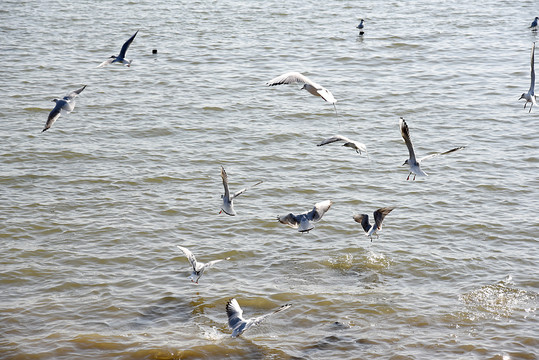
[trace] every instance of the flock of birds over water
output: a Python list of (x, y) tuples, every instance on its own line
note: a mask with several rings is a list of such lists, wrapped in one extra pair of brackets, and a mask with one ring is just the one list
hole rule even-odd
[[(253, 326), (257, 325), (270, 316), (290, 308), (292, 304), (286, 304), (271, 312), (260, 316), (247, 319), (243, 318), (243, 311), (236, 299), (232, 298), (226, 303), (226, 310), (229, 326), (232, 330), (231, 337), (237, 337)], [(320, 221), (332, 205), (332, 200), (325, 200), (315, 204), (312, 210), (297, 215), (290, 213), (283, 216), (277, 216), (277, 220), (281, 223), (296, 229), (300, 232), (310, 232), (314, 227), (314, 223)], [(267, 82), (266, 85), (271, 86), (287, 84), (295, 84), (302, 85), (301, 89), (321, 98), (332, 105), (337, 113), (336, 105), (337, 101), (329, 90), (316, 83), (303, 74), (296, 72), (288, 72)], [(440, 155), (446, 155), (465, 148), (465, 146), (459, 146), (444, 152), (434, 153), (421, 158), (416, 157), (410, 134), (409, 128), (405, 120), (400, 116), (399, 125), (401, 134), (410, 155), (403, 165), (409, 165), (408, 181), (413, 174), (413, 182), (417, 176), (422, 177), (428, 176), (421, 167), (422, 161)], [(49, 114), (43, 132), (51, 128), (60, 115), (72, 112), (75, 107), (75, 100), (87, 86), (85, 85), (80, 88), (69, 93), (61, 99), (54, 98), (55, 106)], [(395, 208), (391, 207), (382, 207), (373, 212), (374, 225), (370, 223), (368, 214), (357, 214), (353, 216), (353, 220), (361, 224), (366, 236), (372, 241), (372, 237), (382, 230), (383, 219)], [(229, 192), (228, 176), (225, 170), (221, 165), (221, 175), (224, 191), (220, 213), (224, 213), (235, 217), (234, 200), (250, 188), (259, 185), (262, 181), (233, 193)], [(193, 283), (198, 284), (199, 280), (205, 271), (217, 263), (231, 258), (214, 260), (206, 263), (198, 261), (193, 253), (188, 249), (180, 245), (176, 246), (183, 252), (191, 266), (192, 271), (189, 277)], [(118, 55), (112, 55), (97, 67), (103, 67), (113, 64), (120, 64), (130, 68), (132, 61), (126, 58), (127, 50), (137, 35), (138, 30), (124, 43)], [(359, 154), (367, 153), (366, 145), (341, 135), (335, 135), (320, 142), (317, 146), (321, 146), (338, 142), (354, 150)], [(529, 90), (518, 99), (525, 99), (524, 110), (530, 102), (529, 113), (536, 104), (534, 60), (535, 42), (533, 42), (531, 53), (531, 81)], [(535, 17), (529, 28), (533, 31), (537, 31), (539, 27), (539, 17)], [(364, 19), (360, 19), (360, 23), (356, 27), (359, 31), (359, 36), (363, 36), (365, 27)]]

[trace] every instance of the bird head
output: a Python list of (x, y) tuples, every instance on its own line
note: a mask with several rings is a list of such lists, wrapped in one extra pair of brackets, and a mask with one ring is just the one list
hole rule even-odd
[(408, 165), (409, 163), (409, 159), (404, 160), (406, 161), (400, 166)]
[(51, 100), (52, 102), (56, 102), (60, 100), (56, 98)]
[(307, 85), (308, 84), (304, 84), (300, 90), (306, 89)]
[(518, 100), (520, 100), (526, 97), (524, 96), (527, 94), (523, 93)]

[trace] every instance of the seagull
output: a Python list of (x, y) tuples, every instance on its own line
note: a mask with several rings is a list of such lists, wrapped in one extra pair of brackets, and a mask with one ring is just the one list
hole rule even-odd
[(454, 148), (445, 152), (431, 154), (420, 159), (416, 159), (414, 150), (413, 145), (410, 138), (409, 129), (404, 119), (401, 116), (399, 122), (401, 134), (405, 142), (409, 152), (409, 158), (402, 164), (404, 165), (409, 164), (410, 172), (407, 178), (409, 180), (410, 175), (414, 173), (414, 181), (416, 176), (429, 176), (421, 169), (420, 165), (423, 160), (440, 155), (448, 154), (465, 148), (467, 146), (462, 146)]
[(303, 87), (301, 88), (306, 90), (313, 95), (322, 97), (326, 101), (333, 104), (336, 112), (336, 108), (335, 104), (337, 101), (334, 97), (331, 92), (323, 87), (312, 81), (307, 77), (298, 72), (288, 72), (271, 80), (265, 83), (266, 85), (271, 86), (286, 84), (295, 84), (293, 83), (303, 84)]
[(532, 29), (537, 30), (538, 23), (539, 17), (535, 17), (531, 24), (532, 25), (528, 28), (534, 28)]
[(230, 194), (228, 186), (228, 177), (225, 170), (221, 165), (221, 175), (224, 188), (224, 193), (225, 194), (221, 195), (222, 201), (222, 205), (219, 214), (222, 212), (226, 213), (227, 215), (234, 216), (236, 215), (233, 204), (233, 200), (237, 197), (242, 194), (248, 189), (252, 187), (257, 186), (264, 181), (259, 181), (250, 187), (241, 189), (241, 190), (231, 195)]
[(308, 232), (314, 228), (313, 222), (318, 222), (323, 216), (330, 208), (332, 204), (333, 204), (331, 200), (326, 200), (315, 204), (314, 208), (310, 212), (306, 212), (298, 215), (294, 215), (290, 213), (284, 216), (277, 216), (277, 220), (281, 223), (289, 226), (294, 228), (298, 228), (298, 232)]
[(519, 99), (519, 100), (524, 99), (526, 100), (526, 104), (525, 102), (524, 108), (526, 108), (527, 103), (530, 102), (531, 103), (529, 111), (530, 113), (533, 106), (533, 105), (537, 105), (536, 99), (536, 95), (534, 94), (535, 82), (534, 60), (535, 46), (535, 42), (534, 42), (532, 47), (531, 58), (531, 80), (530, 87), (527, 93), (523, 93)]
[(124, 43), (118, 56), (113, 55), (108, 59), (100, 64), (98, 67), (103, 67), (110, 64), (115, 63), (120, 63), (130, 67), (132, 60), (126, 59), (125, 56), (128, 49), (130, 45), (136, 36), (138, 32), (138, 29), (137, 32), (132, 36)]
[(245, 320), (242, 315), (243, 311), (234, 297), (227, 302), (226, 306), (226, 310), (228, 318), (228, 325), (233, 331), (231, 336), (236, 337), (240, 335), (251, 327), (260, 323), (268, 317), (274, 314), (285, 310), (291, 307), (291, 304), (286, 304), (282, 306), (278, 309), (274, 311), (261, 316), (255, 317)]
[(359, 30), (359, 34), (362, 35), (364, 34), (364, 30), (363, 32), (364, 26), (364, 19), (360, 19), (360, 23), (356, 28), (360, 29)]
[(391, 207), (385, 207), (377, 210), (373, 212), (375, 223), (373, 227), (369, 222), (368, 214), (358, 214), (353, 216), (353, 219), (357, 222), (361, 224), (367, 236), (369, 236), (372, 243), (372, 236), (376, 234), (377, 238), (378, 236), (377, 232), (382, 230), (382, 223), (385, 216), (391, 212), (395, 208)]
[(360, 155), (362, 151), (367, 152), (367, 150), (365, 144), (348, 139), (348, 138), (341, 135), (335, 135), (333, 136), (325, 139), (316, 146), (321, 146), (335, 142), (342, 141), (344, 142), (343, 146), (349, 147), (357, 151)]
[(229, 260), (229, 258), (223, 259), (214, 260), (207, 263), (197, 262), (197, 261), (194, 255), (191, 251), (184, 247), (177, 245), (178, 248), (184, 253), (191, 265), (193, 269), (191, 275), (187, 278), (191, 278), (191, 282), (198, 284), (198, 281), (203, 274), (205, 270), (209, 268), (214, 265), (214, 264), (224, 260)]
[(49, 114), (47, 121), (43, 130), (41, 131), (43, 132), (49, 129), (53, 124), (60, 116), (63, 112), (67, 114), (74, 110), (75, 104), (75, 98), (86, 88), (86, 84), (83, 87), (68, 94), (61, 99), (56, 98), (52, 100), (56, 105)]

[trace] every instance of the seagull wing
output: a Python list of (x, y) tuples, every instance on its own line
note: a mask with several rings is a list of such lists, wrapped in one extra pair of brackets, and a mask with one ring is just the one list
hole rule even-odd
[(322, 87), (312, 81), (307, 77), (298, 72), (288, 72), (273, 79), (267, 82), (266, 81), (266, 85), (271, 86), (286, 84), (308, 84), (320, 90)]
[(354, 215), (353, 218), (354, 220), (362, 225), (362, 227), (366, 233), (368, 233), (371, 227), (371, 226), (369, 222), (368, 215), (366, 214), (356, 214), (358, 215)]
[(97, 66), (98, 68), (106, 66), (111, 64), (116, 58), (117, 57), (111, 57), (109, 58), (101, 63), (101, 64)]
[(294, 215), (291, 213), (288, 214), (284, 216), (278, 216), (277, 219), (280, 223), (287, 225), (291, 227), (296, 228), (299, 226), (299, 222), (295, 215)]
[(203, 270), (205, 270), (211, 267), (215, 264), (224, 260), (225, 259), (217, 259), (219, 260), (214, 260), (204, 264), (202, 267)]
[(43, 130), (41, 131), (43, 132), (49, 129), (58, 118), (60, 117), (62, 108), (66, 102), (62, 100), (57, 100), (56, 103), (55, 107), (53, 108), (49, 114), (46, 124)]
[(324, 139), (323, 141), (318, 144), (317, 145), (317, 146), (321, 146), (335, 142), (340, 141), (348, 142), (352, 142), (351, 140), (341, 135), (334, 135), (334, 136)]
[(467, 146), (459, 146), (461, 147), (456, 147), (450, 150), (440, 153), (436, 153), (425, 156), (418, 160), (420, 163), (425, 160), (427, 159), (441, 155), (445, 155), (450, 153), (464, 149)]
[(285, 310), (291, 307), (291, 304), (286, 304), (278, 308), (278, 309), (266, 314), (247, 320), (247, 324), (244, 330), (242, 331), (244, 331), (248, 330), (251, 326), (254, 326), (259, 324), (267, 318), (277, 313)]
[(226, 305), (226, 309), (228, 320), (228, 325), (233, 331), (232, 335), (233, 337), (237, 336), (243, 332), (243, 328), (245, 327), (246, 323), (242, 316), (243, 312), (236, 299), (234, 297), (228, 301)]
[(232, 198), (230, 199), (233, 199), (242, 194), (247, 190), (253, 187), (258, 185), (264, 181), (260, 181), (249, 187), (244, 188), (233, 194)]
[(197, 261), (194, 255), (191, 251), (184, 247), (177, 245), (178, 248), (184, 253), (194, 270), (195, 271), (199, 271), (199, 269), (197, 269)]
[(378, 209), (374, 213), (375, 227), (379, 230), (383, 229), (382, 228), (382, 224), (383, 220), (387, 214), (388, 214), (395, 208), (391, 207), (386, 207)]
[(118, 58), (123, 59), (125, 56), (126, 52), (131, 44), (138, 33), (138, 29), (137, 32), (133, 35), (124, 43), (118, 56)]
[(323, 216), (330, 208), (332, 204), (332, 200), (326, 200), (315, 204), (314, 208), (309, 212), (306, 215), (308, 219), (308, 220), (316, 222), (320, 220)]
[(411, 162), (414, 163), (416, 160), (415, 154), (412, 142), (410, 137), (408, 125), (402, 117), (400, 117), (399, 123), (401, 134), (403, 138), (408, 149)]
[(531, 60), (531, 82), (530, 86), (529, 93), (532, 97), (534, 96), (535, 80), (534, 61), (535, 46), (535, 42), (534, 42), (532, 47)]
[(328, 90), (324, 88), (317, 88), (317, 93), (326, 101), (332, 104), (335, 104), (337, 101), (334, 97), (332, 93)]
[(224, 196), (225, 198), (229, 197), (228, 178), (227, 174), (224, 168), (224, 167), (221, 166), (221, 174), (224, 190)]
[(80, 94), (86, 87), (86, 85), (83, 86), (83, 87), (74, 91), (73, 91), (65, 96), (64, 97), (63, 99), (67, 101), (71, 101), (72, 100)]

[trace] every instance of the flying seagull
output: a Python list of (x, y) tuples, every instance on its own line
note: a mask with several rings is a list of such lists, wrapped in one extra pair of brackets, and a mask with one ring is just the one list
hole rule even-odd
[(351, 140), (341, 135), (336, 135), (325, 139), (316, 146), (321, 146), (335, 142), (342, 141), (344, 142), (343, 146), (349, 147), (357, 151), (360, 155), (362, 151), (367, 153), (367, 150), (365, 144)]
[(247, 320), (243, 318), (243, 311), (234, 297), (227, 302), (226, 306), (226, 310), (228, 318), (228, 325), (233, 331), (231, 336), (236, 337), (240, 335), (251, 327), (260, 323), (268, 317), (274, 314), (285, 310), (291, 307), (291, 304), (286, 304), (282, 306), (278, 309), (272, 312), (256, 317), (251, 318)]
[(177, 246), (185, 255), (190, 263), (192, 267), (192, 272), (190, 276), (191, 282), (198, 284), (199, 279), (203, 275), (204, 271), (212, 266), (217, 263), (224, 260), (229, 260), (229, 258), (223, 259), (214, 260), (207, 263), (197, 262), (197, 261), (194, 255), (191, 251), (184, 247), (177, 245)]
[(409, 180), (410, 175), (414, 173), (414, 181), (416, 176), (429, 176), (421, 169), (420, 165), (423, 160), (440, 155), (448, 154), (466, 148), (463, 146), (457, 147), (442, 153), (435, 153), (416, 160), (416, 158), (412, 142), (410, 136), (408, 127), (404, 119), (401, 116), (399, 122), (401, 134), (405, 142), (409, 152), (409, 158), (402, 165), (409, 165), (409, 170), (410, 172), (407, 178)]
[(519, 100), (524, 99), (526, 100), (524, 107), (525, 109), (527, 104), (529, 102), (531, 103), (529, 111), (530, 113), (533, 106), (533, 105), (537, 105), (536, 99), (536, 95), (534, 94), (535, 82), (534, 60), (535, 46), (535, 42), (534, 42), (532, 47), (531, 58), (531, 80), (530, 87), (527, 93), (523, 93), (519, 99)]
[(259, 181), (250, 187), (241, 189), (241, 190), (231, 195), (229, 191), (228, 182), (228, 177), (225, 170), (221, 165), (221, 175), (224, 189), (224, 193), (225, 194), (221, 195), (222, 200), (222, 204), (221, 209), (219, 213), (223, 212), (229, 215), (234, 216), (236, 215), (233, 204), (233, 200), (237, 197), (242, 194), (248, 189), (252, 187), (257, 186), (264, 181)]
[(83, 86), (83, 87), (68, 94), (61, 99), (56, 98), (52, 100), (56, 105), (49, 114), (47, 121), (43, 130), (41, 131), (43, 132), (49, 129), (53, 124), (60, 116), (60, 115), (65, 113), (67, 114), (71, 112), (75, 107), (75, 98), (85, 89), (86, 85)]
[(395, 208), (391, 207), (385, 207), (377, 210), (373, 212), (375, 223), (373, 227), (369, 222), (368, 214), (358, 214), (353, 216), (353, 219), (357, 222), (361, 224), (367, 236), (369, 236), (372, 243), (372, 236), (374, 235), (378, 236), (377, 232), (382, 230), (382, 223), (385, 216), (391, 212)]
[(294, 215), (290, 213), (284, 216), (277, 216), (277, 220), (281, 223), (289, 226), (294, 228), (298, 228), (298, 232), (308, 232), (314, 228), (313, 222), (318, 222), (323, 216), (330, 208), (332, 204), (332, 200), (326, 200), (315, 204), (314, 208), (309, 212), (303, 213), (298, 215)]
[(130, 67), (132, 60), (126, 59), (125, 56), (128, 49), (130, 45), (136, 36), (138, 32), (138, 29), (137, 32), (133, 35), (124, 43), (118, 56), (113, 55), (108, 59), (100, 64), (98, 67), (103, 67), (110, 64), (115, 63), (120, 63)]
[(528, 28), (531, 28), (535, 30), (537, 30), (538, 23), (539, 17), (535, 17), (531, 24), (532, 25)]
[(359, 30), (359, 35), (363, 35), (364, 33), (363, 28), (364, 30), (364, 19), (360, 19), (360, 23), (359, 24), (356, 28), (360, 29)]
[(303, 84), (303, 87), (301, 88), (306, 90), (313, 95), (322, 97), (326, 101), (333, 104), (336, 112), (336, 108), (335, 104), (337, 101), (334, 97), (331, 92), (323, 87), (312, 81), (307, 77), (298, 72), (288, 72), (271, 80), (265, 83), (266, 85), (271, 86), (286, 84)]

